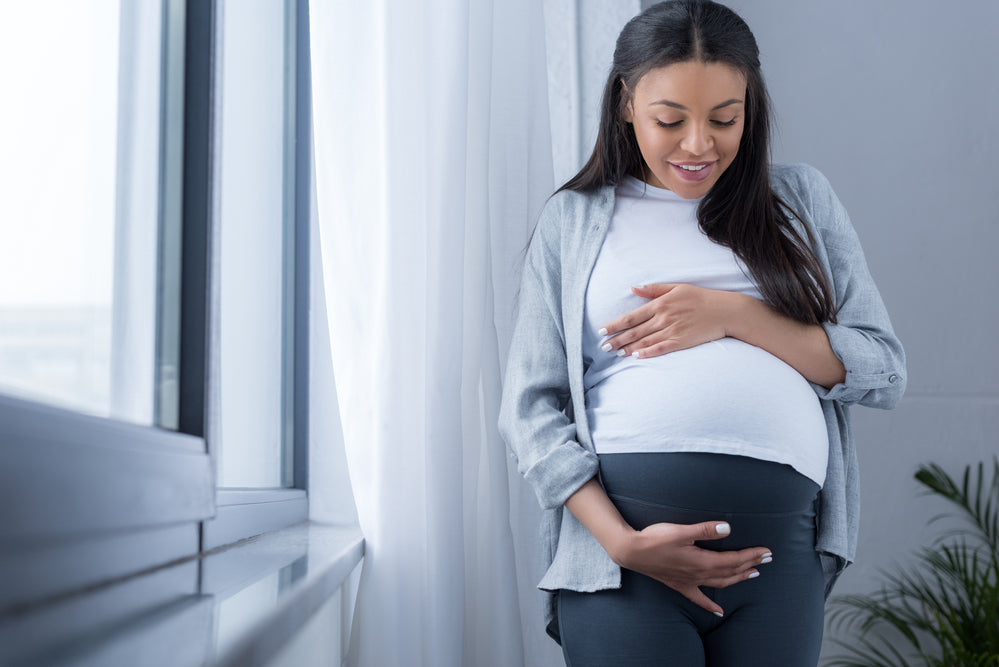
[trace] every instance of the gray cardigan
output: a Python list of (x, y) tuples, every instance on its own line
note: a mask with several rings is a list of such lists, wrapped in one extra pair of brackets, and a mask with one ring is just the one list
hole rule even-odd
[[(526, 257), (500, 412), (500, 429), (524, 478), (533, 486), (544, 512), (542, 549), (548, 568), (538, 587), (551, 592), (562, 588), (584, 592), (620, 587), (620, 570), (590, 533), (570, 513), (562, 511), (564, 502), (599, 470), (586, 418), (583, 383), (584, 364), (581, 346), (585, 290), (614, 209), (614, 187), (606, 187), (592, 193), (558, 192), (545, 205)], [(837, 308), (837, 324), (824, 323), (833, 350), (846, 367), (846, 381), (828, 389), (813, 384), (824, 412), (829, 438), (827, 479), (819, 497), (816, 548), (823, 557), (828, 586), (855, 555), (858, 531), (859, 497), (857, 461), (847, 407), (854, 403), (888, 409), (899, 403), (906, 383), (904, 353), (867, 266), (859, 241), (845, 210), (823, 175), (805, 164), (772, 167), (772, 187), (816, 238), (813, 250), (831, 282)], [(554, 612), (549, 595), (548, 621)]]

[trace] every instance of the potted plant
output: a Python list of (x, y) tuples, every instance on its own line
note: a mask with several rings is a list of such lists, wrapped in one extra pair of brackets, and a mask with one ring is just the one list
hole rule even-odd
[(922, 465), (914, 477), (929, 493), (944, 499), (951, 505), (950, 511), (932, 520), (946, 516), (959, 518), (959, 527), (946, 532), (917, 554), (911, 566), (902, 571), (884, 574), (885, 581), (880, 590), (874, 594), (835, 596), (830, 603), (830, 627), (838, 631), (841, 638), (832, 640), (845, 651), (827, 663), (832, 667), (906, 667), (910, 666), (957, 667), (964, 666), (999, 667), (999, 461), (998, 457), (993, 462), (989, 481), (984, 464), (966, 467), (960, 484), (936, 464)]

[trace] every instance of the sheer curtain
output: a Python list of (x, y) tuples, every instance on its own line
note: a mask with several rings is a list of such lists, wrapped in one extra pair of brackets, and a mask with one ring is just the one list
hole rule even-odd
[(500, 383), (522, 254), (552, 182), (542, 9), (536, 0), (379, 0), (312, 0), (310, 7), (318, 211), (334, 371), (351, 483), (367, 548), (354, 621), (350, 663), (361, 665), (487, 665), (558, 664), (556, 645), (541, 638), (539, 608), (533, 586), (540, 576), (531, 550), (538, 506), (523, 485), (510, 479), (505, 448), (495, 429)]

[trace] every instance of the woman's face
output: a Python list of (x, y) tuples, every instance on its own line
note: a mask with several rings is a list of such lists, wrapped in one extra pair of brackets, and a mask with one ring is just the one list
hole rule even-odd
[(668, 189), (687, 199), (699, 198), (706, 194), (730, 165), (737, 154), (744, 128), (747, 79), (739, 71), (724, 64), (689, 61), (652, 69), (639, 79), (624, 110), (624, 120), (632, 124), (640, 150), (648, 169), (645, 179), (650, 185)]

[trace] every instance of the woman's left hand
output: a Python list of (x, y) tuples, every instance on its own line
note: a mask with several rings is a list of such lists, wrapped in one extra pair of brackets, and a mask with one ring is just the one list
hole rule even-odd
[(647, 303), (608, 323), (600, 334), (611, 337), (605, 342), (611, 346), (606, 351), (622, 356), (633, 355), (643, 358), (659, 356), (670, 352), (691, 348), (726, 336), (726, 325), (741, 294), (684, 284), (660, 284), (631, 288), (636, 295), (649, 299)]
[(598, 335), (611, 336), (606, 342), (606, 352), (649, 358), (689, 348), (724, 337), (731, 337), (760, 348), (781, 359), (808, 380), (827, 388), (845, 381), (847, 370), (833, 351), (828, 337), (822, 325), (801, 323), (781, 314), (761, 301), (741, 293), (708, 289), (687, 284), (650, 284), (632, 289), (635, 294), (650, 299), (647, 303), (608, 323)]

